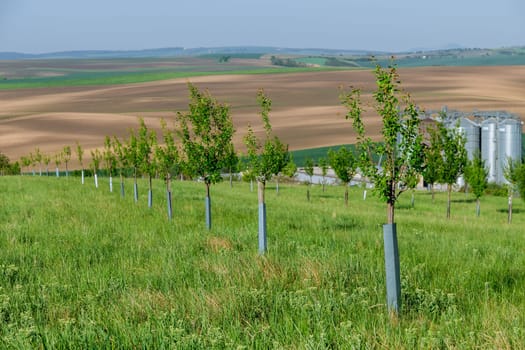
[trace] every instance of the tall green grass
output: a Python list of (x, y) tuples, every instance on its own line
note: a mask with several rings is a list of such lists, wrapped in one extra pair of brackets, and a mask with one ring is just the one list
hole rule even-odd
[(235, 348), (321, 348), (521, 348), (525, 342), (525, 281), (524, 202), (516, 200), (512, 225), (506, 224), (506, 199), (495, 197), (482, 197), (481, 217), (475, 217), (475, 203), (467, 194), (454, 194), (451, 220), (445, 220), (446, 194), (438, 193), (433, 204), (428, 192), (415, 192), (415, 208), (410, 207), (410, 195), (401, 198), (396, 214), (400, 247), (403, 302), (400, 318), (391, 320), (386, 310), (382, 233), (381, 227), (386, 215), (385, 206), (370, 196), (364, 202), (360, 188), (352, 188), (349, 207), (344, 208), (343, 187), (329, 187), (325, 193), (313, 185), (311, 202), (306, 202), (306, 186), (282, 184), (278, 196), (272, 184), (267, 188), (268, 232), (268, 255), (257, 255), (257, 196), (246, 183), (220, 184), (212, 188), (213, 229), (207, 232), (204, 222), (204, 184), (192, 182), (173, 183), (174, 221), (166, 219), (163, 182), (154, 182), (154, 208), (147, 209), (146, 180), (139, 183), (141, 195), (138, 205), (133, 202), (131, 181), (126, 182), (127, 196), (108, 192), (107, 179), (100, 179), (100, 187), (95, 189), (89, 178), (83, 187), (77, 178), (0, 177), (0, 343), (2, 348), (193, 348), (212, 349)]

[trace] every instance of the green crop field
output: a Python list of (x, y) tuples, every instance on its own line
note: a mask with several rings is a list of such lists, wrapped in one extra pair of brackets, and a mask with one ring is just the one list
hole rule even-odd
[(97, 348), (224, 349), (384, 348), (399, 349), (437, 348), (482, 349), (522, 348), (525, 343), (525, 254), (525, 202), (516, 198), (512, 225), (506, 223), (507, 198), (487, 196), (482, 198), (481, 217), (476, 218), (474, 199), (463, 193), (453, 194), (452, 219), (445, 220), (445, 193), (439, 193), (432, 204), (429, 192), (415, 192), (415, 207), (410, 207), (410, 193), (401, 198), (396, 214), (400, 249), (403, 303), (400, 318), (392, 319), (386, 311), (382, 229), (386, 214), (385, 206), (369, 195), (364, 202), (361, 189), (352, 187), (349, 208), (344, 208), (343, 187), (330, 187), (323, 193), (318, 185), (311, 188), (311, 201), (306, 203), (306, 186), (282, 184), (278, 196), (272, 183), (267, 190), (268, 232), (268, 255), (257, 255), (257, 194), (250, 191), (248, 183), (220, 184), (212, 187), (213, 225), (211, 232), (204, 228), (204, 184), (178, 181), (173, 184), (174, 221), (166, 220), (163, 182), (154, 182), (154, 208), (148, 209), (145, 193), (146, 180), (139, 183), (141, 194), (138, 204), (133, 202), (130, 179), (126, 184), (127, 196), (109, 192), (107, 179), (102, 178), (97, 190), (89, 177), (82, 187), (79, 178), (18, 176), (0, 178), (0, 348), (93, 349)]
[[(263, 74), (308, 72), (334, 69), (326, 67), (301, 67), (297, 68), (283, 67), (270, 67), (254, 64), (249, 61), (243, 64), (237, 63), (218, 63), (218, 55), (209, 55), (195, 58), (167, 59), (139, 58), (131, 59), (73, 59), (0, 61), (0, 90), (33, 88), (83, 86), (125, 84), (155, 81), (177, 78), (229, 74)], [(231, 58), (257, 59), (260, 55), (247, 55), (232, 55)]]

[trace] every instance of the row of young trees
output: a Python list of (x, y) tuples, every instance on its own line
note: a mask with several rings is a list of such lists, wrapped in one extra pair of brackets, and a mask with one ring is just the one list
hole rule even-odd
[[(201, 91), (192, 84), (188, 84), (190, 99), (188, 113), (178, 113), (174, 124), (174, 128), (170, 128), (165, 120), (161, 120), (162, 138), (160, 144), (154, 130), (149, 129), (141, 117), (137, 129), (130, 129), (128, 135), (123, 138), (105, 136), (104, 148), (91, 150), (91, 161), (89, 167), (94, 176), (95, 186), (98, 187), (98, 174), (102, 167), (109, 178), (110, 191), (113, 191), (113, 175), (119, 174), (121, 195), (125, 196), (124, 185), (124, 176), (128, 173), (132, 174), (134, 201), (138, 202), (138, 176), (148, 177), (148, 206), (152, 207), (153, 200), (152, 179), (158, 176), (164, 179), (166, 186), (168, 217), (172, 219), (171, 184), (173, 177), (180, 175), (202, 181), (206, 187), (205, 204), (206, 227), (210, 230), (212, 225), (210, 189), (212, 185), (222, 180), (222, 173), (226, 171), (233, 172), (238, 170), (240, 161), (232, 141), (235, 132), (229, 106), (219, 102), (206, 91)], [(250, 126), (244, 139), (247, 149), (247, 155), (243, 164), (244, 176), (257, 181), (259, 190), (259, 205), (264, 207), (264, 211), (259, 211), (260, 253), (267, 251), (266, 240), (266, 213), (264, 195), (266, 182), (279, 173), (287, 171), (296, 171), (295, 165), (289, 163), (288, 146), (273, 134), (269, 118), (271, 107), (271, 101), (261, 89), (256, 96), (261, 109), (261, 113), (266, 137), (261, 141)], [(33, 166), (40, 165), (40, 176), (42, 173), (42, 164), (46, 166), (46, 172), (49, 173), (48, 167), (51, 157), (43, 154), (37, 149), (22, 159), (24, 166)], [(67, 175), (68, 164), (71, 159), (71, 147), (67, 146), (54, 157), (58, 176), (60, 163), (65, 162)], [(75, 149), (81, 169), (82, 183), (84, 185), (84, 150), (78, 142)]]
[(20, 172), (22, 175), (25, 167), (29, 171), (31, 171), (34, 175), (36, 172), (36, 166), (38, 166), (39, 175), (42, 175), (44, 170), (45, 170), (46, 175), (49, 175), (49, 164), (53, 161), (55, 165), (55, 170), (58, 177), (59, 175), (59, 168), (62, 163), (65, 163), (66, 176), (69, 176), (68, 165), (72, 157), (71, 146), (64, 146), (62, 150), (54, 154), (49, 154), (43, 153), (37, 146), (34, 151), (25, 156), (20, 157)]
[[(355, 150), (344, 148), (329, 152), (327, 162), (346, 186), (358, 170), (373, 183), (375, 191), (387, 205), (387, 223), (383, 228), (387, 277), (387, 296), (388, 308), (397, 314), (400, 307), (400, 291), (399, 258), (395, 220), (395, 205), (401, 194), (416, 186), (421, 174), (430, 183), (441, 182), (449, 185), (449, 194), (452, 186), (463, 173), (466, 165), (466, 155), (463, 136), (454, 130), (439, 127), (435, 133), (437, 138), (426, 145), (419, 127), (419, 111), (408, 94), (401, 89), (396, 67), (383, 68), (377, 65), (375, 72), (377, 89), (374, 94), (375, 110), (383, 118), (382, 143), (373, 142), (366, 134), (362, 115), (364, 110), (359, 88), (341, 93), (341, 102), (349, 110), (345, 118), (350, 119), (358, 140)], [(171, 207), (170, 181), (173, 176), (180, 174), (200, 179), (206, 187), (206, 226), (211, 229), (211, 185), (222, 180), (223, 169), (232, 169), (239, 163), (232, 141), (235, 131), (228, 106), (217, 101), (207, 92), (200, 91), (189, 83), (190, 100), (188, 113), (177, 113), (176, 126), (172, 131), (163, 121), (163, 144), (158, 144), (155, 132), (148, 129), (141, 118), (138, 130), (130, 130), (128, 137), (124, 139), (106, 137), (104, 150), (91, 150), (92, 160), (91, 164), (95, 177), (102, 161), (110, 177), (110, 186), (112, 190), (112, 176), (118, 169), (121, 179), (121, 191), (124, 196), (123, 178), (125, 170), (131, 170), (134, 178), (134, 199), (138, 200), (137, 176), (143, 175), (149, 177), (148, 205), (152, 204), (151, 179), (158, 174), (165, 179), (169, 211)], [(290, 161), (288, 146), (273, 134), (269, 118), (271, 101), (261, 89), (257, 95), (266, 137), (260, 140), (250, 126), (244, 140), (247, 150), (244, 176), (258, 182), (259, 220), (259, 252), (264, 253), (267, 249), (265, 191), (266, 184), (274, 175), (295, 171), (295, 165)], [(83, 169), (82, 148), (77, 143), (77, 154)], [(313, 163), (309, 161), (306, 168), (309, 176), (313, 176)], [(430, 169), (434, 166), (437, 174), (433, 182)], [(446, 214), (450, 217), (450, 199)], [(376, 156), (382, 161), (379, 167)], [(347, 203), (348, 192), (344, 195)]]

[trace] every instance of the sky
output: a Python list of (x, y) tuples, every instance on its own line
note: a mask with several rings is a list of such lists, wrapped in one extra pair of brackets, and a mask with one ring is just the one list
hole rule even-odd
[(38, 53), (77, 50), (129, 50), (172, 47), (267, 46), (299, 48), (355, 49), (398, 52), (407, 50), (447, 48), (451, 46), (493, 48), (525, 45), (525, 0), (515, 0), (344, 0), (128, 0), (0, 0), (0, 52), (11, 51), (27, 53)]

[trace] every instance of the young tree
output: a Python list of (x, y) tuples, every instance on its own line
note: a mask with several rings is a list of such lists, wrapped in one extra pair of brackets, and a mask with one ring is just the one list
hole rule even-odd
[(30, 162), (32, 174), (34, 176), (36, 175), (35, 170), (36, 160), (35, 155), (31, 152), (30, 151), (28, 158)]
[[(27, 168), (27, 171), (29, 171), (29, 167), (31, 164), (31, 160), (29, 156), (22, 156), (20, 159), (22, 166)], [(23, 176), (23, 173), (22, 174)]]
[(35, 162), (39, 164), (39, 176), (42, 176), (42, 168), (43, 156), (39, 148), (37, 147), (35, 150), (34, 158)]
[(46, 172), (46, 176), (49, 176), (49, 165), (51, 161), (51, 157), (47, 154), (43, 154), (42, 156), (43, 162), (45, 166)]
[(121, 197), (125, 197), (124, 179), (124, 175), (123, 173), (125, 168), (129, 166), (127, 154), (126, 150), (126, 146), (122, 144), (122, 143), (117, 137), (113, 137), (113, 148), (115, 152), (117, 164), (119, 171), (120, 183), (120, 187)]
[(321, 170), (322, 180), (322, 192), (325, 192), (326, 181), (326, 177), (328, 172), (329, 167), (329, 163), (327, 159), (328, 158), (322, 157), (320, 159), (319, 157), (318, 163)]
[(291, 179), (292, 179), (295, 177), (297, 170), (297, 166), (295, 162), (294, 163), (293, 154), (291, 153), (289, 153), (289, 159), (282, 171), (285, 176)]
[(523, 166), (520, 160), (514, 160), (509, 157), (505, 166), (503, 170), (504, 176), (508, 183), (507, 185), (508, 191), (508, 223), (510, 224), (512, 221), (513, 197), (513, 195), (518, 189), (520, 170)]
[(253, 192), (253, 182), (256, 181), (255, 176), (255, 174), (250, 170), (252, 169), (247, 168), (248, 164), (243, 164), (244, 168), (244, 169), (242, 172), (242, 180), (246, 182), (249, 182), (250, 186), (250, 192)]
[(8, 175), (12, 173), (12, 166), (11, 164), (8, 156), (0, 152), (0, 174), (1, 176)]
[(288, 162), (288, 145), (282, 143), (278, 137), (272, 135), (272, 129), (269, 118), (269, 113), (271, 109), (271, 101), (265, 94), (263, 90), (259, 90), (257, 97), (257, 101), (261, 107), (261, 114), (266, 136), (264, 144), (257, 138), (251, 126), (248, 127), (248, 132), (244, 139), (248, 153), (248, 170), (257, 181), (258, 185), (259, 221), (258, 233), (259, 253), (264, 254), (267, 250), (266, 212), (265, 195), (265, 187), (267, 182), (275, 175), (282, 171)]
[(113, 185), (112, 176), (115, 169), (117, 160), (116, 161), (116, 156), (113, 149), (113, 145), (109, 136), (105, 136), (104, 146), (104, 150), (103, 154), (104, 164), (109, 177), (109, 186), (110, 192), (113, 192)]
[(103, 157), (103, 155), (101, 151), (97, 149), (91, 151), (92, 160), (91, 165), (91, 166), (93, 170), (94, 177), (95, 187), (98, 188), (98, 170), (100, 167), (100, 163)]
[(488, 184), (488, 170), (485, 166), (485, 162), (481, 159), (481, 155), (477, 152), (472, 160), (468, 161), (468, 162), (464, 170), (465, 181), (469, 184), (476, 199), (476, 214), (479, 218), (480, 212), (480, 198), (483, 194)]
[[(352, 120), (354, 129), (358, 136), (358, 150), (361, 170), (374, 184), (374, 190), (387, 205), (387, 224), (383, 226), (385, 247), (385, 257), (387, 288), (387, 301), (388, 309), (398, 315), (401, 304), (400, 293), (401, 294), (396, 226), (394, 222), (395, 205), (400, 195), (417, 184), (418, 175), (422, 162), (422, 138), (419, 132), (419, 123), (418, 110), (408, 94), (401, 89), (399, 76), (394, 65), (385, 70), (378, 65), (375, 70), (376, 84), (377, 88), (373, 95), (375, 102), (375, 109), (382, 118), (383, 123), (382, 132), (383, 144), (373, 143), (371, 139), (365, 136), (365, 128), (362, 117), (363, 110), (361, 106), (360, 90), (353, 89), (348, 93), (344, 93), (341, 97), (342, 104), (347, 107), (348, 111), (346, 118)], [(377, 167), (372, 158), (374, 153), (383, 158), (382, 168)]]
[(62, 162), (63, 156), (62, 152), (59, 152), (55, 154), (54, 159), (56, 167), (56, 177), (59, 177), (60, 175), (59, 170), (59, 166), (60, 166)]
[(307, 157), (305, 161), (305, 164), (304, 169), (309, 178), (307, 182), (307, 200), (310, 201), (310, 187), (313, 180), (312, 180), (314, 172), (314, 164), (313, 160), (309, 157)]
[(71, 151), (71, 147), (69, 146), (64, 146), (62, 153), (63, 153), (63, 158), (65, 165), (66, 173), (66, 177), (70, 176), (69, 175), (68, 170), (68, 164), (71, 158), (72, 153)]
[(85, 181), (84, 180), (84, 172), (83, 157), (84, 151), (82, 147), (78, 141), (76, 143), (76, 151), (77, 157), (79, 161), (81, 168), (81, 184), (83, 185)]
[(434, 185), (441, 177), (441, 172), (443, 168), (442, 161), (442, 148), (440, 135), (439, 128), (438, 127), (434, 128), (428, 128), (429, 136), (428, 144), (424, 148), (424, 163), (422, 173), (424, 179), (426, 183), (430, 186), (432, 197), (432, 202), (434, 202), (435, 193), (434, 190)]
[(440, 177), (439, 182), (447, 184), (447, 219), (450, 219), (451, 197), (452, 187), (457, 181), (460, 176), (464, 174), (464, 169), (467, 163), (467, 154), (465, 146), (465, 137), (457, 128), (451, 129), (447, 128), (441, 123), (438, 125), (440, 137), (440, 144), (442, 149), (441, 154), (441, 162)]
[(229, 175), (229, 180), (230, 188), (234, 187), (233, 186), (233, 173), (234, 173), (238, 172), (240, 163), (239, 158), (237, 155), (233, 146), (233, 144), (231, 144), (227, 154), (229, 154), (226, 160), (225, 165), (225, 169), (228, 171)]
[(189, 113), (177, 113), (180, 124), (180, 135), (186, 170), (192, 175), (202, 179), (206, 187), (206, 197), (205, 201), (206, 215), (206, 227), (211, 230), (211, 209), (210, 186), (222, 180), (221, 171), (226, 165), (232, 151), (232, 138), (235, 131), (228, 106), (220, 103), (207, 92), (201, 92), (193, 84), (188, 84), (190, 94)]
[(138, 138), (134, 129), (130, 129), (129, 136), (123, 149), (125, 156), (127, 164), (132, 168), (133, 172), (133, 176), (134, 186), (133, 185), (134, 193), (134, 200), (136, 204), (138, 201), (138, 184), (137, 179), (139, 171), (142, 161), (138, 145)]
[(344, 197), (345, 201), (345, 206), (348, 206), (348, 187), (351, 181), (355, 175), (358, 167), (357, 159), (354, 155), (352, 151), (344, 147), (340, 147), (337, 151), (329, 150), (328, 155), (329, 163), (332, 168), (337, 176), (344, 185), (345, 187), (345, 193)]
[(151, 208), (153, 203), (152, 180), (156, 173), (157, 169), (156, 160), (154, 156), (154, 152), (157, 142), (156, 134), (153, 130), (149, 131), (144, 121), (141, 117), (139, 121), (140, 126), (138, 131), (137, 148), (137, 156), (139, 163), (139, 169), (142, 175), (148, 175), (149, 182), (148, 193), (148, 207)]
[(175, 144), (173, 132), (167, 127), (167, 124), (164, 119), (161, 119), (161, 123), (164, 145), (157, 145), (155, 149), (155, 154), (156, 162), (158, 165), (158, 169), (166, 184), (167, 207), (168, 217), (171, 221), (173, 212), (172, 207), (172, 202), (171, 181), (172, 177), (178, 173), (179, 169), (179, 153), (176, 145)]

